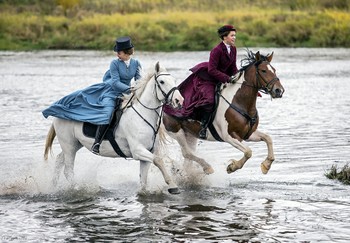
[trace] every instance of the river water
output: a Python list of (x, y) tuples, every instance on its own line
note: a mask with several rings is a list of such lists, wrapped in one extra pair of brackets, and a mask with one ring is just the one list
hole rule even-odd
[[(254, 155), (242, 169), (230, 175), (226, 174), (226, 167), (230, 158), (238, 159), (243, 155), (229, 145), (216, 142), (199, 142), (198, 151), (213, 167), (216, 173), (205, 176), (195, 164), (189, 172), (183, 169), (181, 157), (176, 142), (168, 145), (167, 168), (172, 171), (181, 191), (180, 195), (170, 195), (156, 166), (151, 166), (147, 192), (139, 192), (139, 162), (132, 160), (104, 158), (92, 154), (85, 149), (78, 152), (75, 165), (76, 186), (72, 189), (62, 177), (56, 190), (48, 187), (55, 157), (44, 163), (43, 156), (44, 142), (52, 120), (42, 118), (41, 111), (54, 101), (71, 92), (100, 81), (114, 54), (109, 52), (74, 51), (0, 52), (0, 149), (0, 242), (124, 241), (161, 242), (350, 242), (350, 187), (326, 178), (325, 174), (333, 164), (341, 168), (350, 161), (350, 49), (281, 49), (251, 48), (264, 54), (274, 51), (273, 64), (286, 91), (282, 99), (272, 101), (267, 94), (257, 100), (260, 117), (260, 130), (267, 132), (273, 138), (276, 159), (267, 175), (261, 174), (260, 165), (267, 153), (265, 143), (250, 143)], [(193, 52), (157, 53), (136, 52), (134, 57), (139, 59), (146, 70), (159, 60), (179, 82), (189, 75), (188, 68), (208, 58), (208, 52)], [(61, 151), (56, 139), (53, 148), (55, 156)], [(240, 49), (238, 59), (242, 59), (246, 51)]]

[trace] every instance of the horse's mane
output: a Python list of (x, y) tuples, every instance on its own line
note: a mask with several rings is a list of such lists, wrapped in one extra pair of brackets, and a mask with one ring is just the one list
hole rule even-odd
[(265, 56), (259, 53), (260, 54), (260, 58), (258, 61), (256, 58), (256, 53), (254, 53), (250, 50), (247, 47), (246, 49), (247, 53), (245, 57), (241, 61), (241, 67), (240, 71), (245, 71), (249, 66), (254, 65), (252, 64), (259, 65), (262, 61), (266, 61), (268, 56), (271, 54), (269, 54)]
[(124, 93), (122, 98), (123, 100), (123, 107), (125, 103), (128, 103), (133, 101), (140, 97), (145, 88), (147, 84), (151, 79), (154, 74), (154, 70), (152, 74), (152, 72), (148, 72), (147, 74), (141, 74), (141, 79), (137, 80), (135, 86), (133, 86), (134, 92), (132, 92), (129, 94)]

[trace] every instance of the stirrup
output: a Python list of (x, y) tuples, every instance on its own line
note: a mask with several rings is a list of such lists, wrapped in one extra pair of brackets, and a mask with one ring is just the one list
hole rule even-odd
[(97, 155), (101, 154), (100, 153), (99, 148), (100, 150), (100, 143), (94, 143), (91, 149), (91, 152)]

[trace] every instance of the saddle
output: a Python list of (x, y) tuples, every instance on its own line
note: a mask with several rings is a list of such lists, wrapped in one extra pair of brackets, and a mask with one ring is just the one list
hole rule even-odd
[[(220, 137), (212, 123), (216, 115), (217, 109), (218, 108), (221, 91), (221, 89), (222, 83), (218, 83), (215, 88), (215, 91), (214, 108), (208, 121), (208, 125), (207, 126), (209, 130), (213, 136), (217, 141), (224, 142), (224, 140)], [(243, 73), (242, 70), (239, 70), (233, 77), (231, 81), (233, 83), (237, 82), (241, 77)]]
[[(121, 157), (127, 158), (126, 157), (126, 156), (121, 150), (115, 139), (114, 133), (117, 128), (119, 124), (120, 119), (123, 113), (123, 110), (120, 106), (120, 104), (117, 104), (115, 109), (113, 113), (113, 116), (110, 123), (109, 128), (108, 128), (104, 137), (103, 140), (108, 140), (112, 146), (115, 152)], [(95, 138), (96, 133), (97, 129), (97, 125), (88, 122), (84, 122), (82, 127), (82, 131), (85, 137)]]

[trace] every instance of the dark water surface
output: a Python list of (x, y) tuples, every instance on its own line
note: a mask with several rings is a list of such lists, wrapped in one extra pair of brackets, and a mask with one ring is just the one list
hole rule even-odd
[[(110, 52), (73, 51), (0, 52), (0, 149), (0, 242), (124, 241), (163, 242), (350, 242), (350, 187), (326, 178), (324, 174), (334, 163), (340, 168), (350, 161), (350, 49), (259, 49), (264, 54), (274, 51), (273, 64), (286, 90), (283, 99), (271, 101), (267, 94), (257, 100), (260, 117), (260, 129), (270, 134), (274, 142), (276, 160), (267, 176), (261, 174), (260, 165), (268, 153), (264, 143), (250, 143), (254, 155), (242, 169), (230, 175), (226, 174), (226, 167), (230, 159), (238, 159), (243, 155), (227, 144), (208, 142), (200, 142), (198, 152), (210, 162), (216, 173), (207, 176), (194, 164), (190, 170), (184, 170), (182, 159), (176, 144), (168, 145), (167, 169), (178, 172), (174, 175), (181, 190), (180, 195), (170, 195), (156, 166), (151, 166), (147, 192), (139, 192), (139, 163), (133, 160), (103, 158), (93, 155), (85, 149), (78, 152), (75, 165), (76, 185), (72, 189), (62, 177), (57, 189), (48, 188), (55, 158), (45, 163), (42, 159), (45, 139), (52, 120), (42, 118), (41, 111), (54, 101), (71, 92), (100, 81), (113, 56)], [(181, 82), (189, 73), (188, 68), (208, 58), (208, 52), (149, 53), (139, 52), (134, 55), (141, 61), (146, 70), (159, 60)], [(53, 153), (58, 154), (60, 150), (56, 139)], [(239, 52), (238, 60), (243, 59), (244, 50)]]

